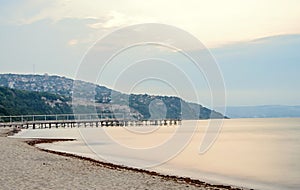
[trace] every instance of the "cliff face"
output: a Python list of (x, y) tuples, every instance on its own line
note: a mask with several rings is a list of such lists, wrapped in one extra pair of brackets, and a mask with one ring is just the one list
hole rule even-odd
[[(18, 96), (18, 102), (13, 103), (15, 106), (22, 105), (22, 109), (16, 109), (19, 111), (13, 111), (13, 105), (9, 104), (9, 101), (1, 102), (0, 105), (1, 113), (5, 115), (13, 114), (12, 115), (29, 113), (32, 114), (65, 113), (70, 113), (73, 109), (77, 113), (86, 113), (93, 112), (95, 106), (98, 112), (115, 112), (130, 113), (130, 117), (142, 119), (157, 118), (199, 119), (220, 118), (225, 118), (222, 114), (219, 113), (194, 103), (189, 103), (177, 97), (161, 96), (156, 96), (145, 94), (125, 94), (109, 89), (105, 87), (82, 81), (75, 81), (71, 79), (59, 76), (37, 75), (2, 74), (1, 74), (0, 75), (0, 86), (5, 87), (0, 89), (4, 93), (8, 93), (6, 99), (15, 102), (12, 98), (14, 94)], [(24, 107), (22, 100), (26, 101), (25, 105), (36, 105), (30, 108), (28, 112), (20, 112)], [(30, 96), (34, 97), (40, 101), (38, 104)], [(77, 91), (73, 92), (75, 83)], [(52, 97), (51, 102), (47, 97)], [(23, 94), (27, 95), (25, 97), (21, 96)], [(73, 96), (77, 98), (72, 100)], [(58, 102), (62, 103), (61, 105), (57, 104)]]

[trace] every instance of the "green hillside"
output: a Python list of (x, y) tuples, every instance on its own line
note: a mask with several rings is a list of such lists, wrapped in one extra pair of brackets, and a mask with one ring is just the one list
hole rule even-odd
[(72, 113), (72, 109), (68, 104), (69, 99), (63, 96), (51, 94), (46, 92), (34, 92), (11, 89), (4, 87), (0, 87), (0, 115), (19, 115), (42, 114), (53, 114)]

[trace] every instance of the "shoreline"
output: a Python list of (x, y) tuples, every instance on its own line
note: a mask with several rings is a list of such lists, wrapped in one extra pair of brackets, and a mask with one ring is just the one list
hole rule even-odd
[[(57, 163), (50, 167), (49, 171), (63, 170), (64, 176), (67, 175), (77, 179), (75, 182), (66, 185), (66, 187), (73, 188), (82, 188), (82, 183), (88, 183), (83, 188), (104, 189), (103, 186), (109, 187), (111, 189), (122, 189), (126, 188), (145, 189), (183, 189), (218, 190), (245, 190), (250, 188), (244, 188), (227, 185), (217, 184), (212, 184), (192, 178), (172, 175), (166, 175), (152, 171), (104, 162), (99, 161), (94, 159), (73, 154), (50, 150), (37, 147), (36, 144), (66, 141), (73, 141), (76, 139), (58, 139), (36, 138), (21, 139), (15, 138), (8, 138), (7, 136), (18, 132), (18, 130), (10, 129), (0, 129), (0, 149), (5, 150), (3, 156), (1, 165), (2, 169), (9, 171), (7, 175), (16, 177), (15, 174), (19, 169), (14, 169), (15, 162), (12, 160), (5, 157), (6, 156), (5, 151), (9, 151), (14, 154), (21, 154), (27, 151), (31, 158), (27, 159), (28, 155), (20, 156), (19, 160), (22, 159), (29, 160), (29, 163), (24, 162), (18, 163), (27, 170), (22, 173), (32, 169), (29, 166), (36, 167), (35, 160), (46, 160), (41, 163), (40, 169), (44, 168), (45, 166), (52, 165), (51, 161), (55, 159), (61, 160), (57, 165)], [(0, 185), (9, 189), (14, 189), (15, 184), (7, 185), (1, 183), (6, 183), (7, 173), (3, 172), (0, 176)], [(31, 184), (23, 180), (17, 181), (24, 187), (37, 185), (33, 187), (40, 187), (43, 189), (53, 189), (46, 186), (38, 186), (39, 182)], [(57, 178), (52, 173), (44, 172), (37, 172), (38, 179), (41, 176), (46, 179)], [(85, 182), (85, 175), (91, 175), (89, 170), (95, 170), (93, 174), (92, 179), (89, 183)], [(108, 176), (107, 181), (103, 181), (103, 175), (97, 174), (101, 172)], [(82, 175), (76, 173), (81, 171), (86, 169), (88, 174)], [(76, 171), (70, 174), (68, 170), (73, 170)], [(72, 160), (73, 163), (67, 163), (67, 160)], [(12, 169), (8, 170), (4, 167), (11, 167)], [(9, 148), (9, 144), (15, 144)], [(119, 184), (119, 186), (115, 186), (115, 182)], [(65, 189), (65, 185), (59, 187)], [(62, 169), (61, 164), (66, 167)], [(82, 163), (86, 166), (82, 168)], [(116, 174), (121, 175), (116, 178)], [(19, 147), (24, 147), (21, 149), (17, 148)], [(62, 179), (54, 179), (57, 181)], [(55, 183), (54, 188), (55, 186), (59, 186)]]
[(135, 168), (122, 165), (113, 164), (113, 163), (104, 162), (87, 157), (81, 156), (74, 154), (62, 152), (51, 150), (40, 148), (35, 146), (36, 144), (49, 143), (58, 142), (69, 141), (73, 141), (77, 139), (45, 139), (39, 138), (37, 139), (26, 140), (22, 142), (24, 142), (31, 146), (33, 146), (39, 150), (42, 151), (62, 156), (74, 158), (87, 161), (100, 166), (115, 170), (125, 170), (130, 171), (147, 174), (147, 175), (160, 177), (166, 180), (170, 180), (174, 181), (178, 183), (184, 183), (199, 187), (211, 189), (218, 189), (223, 190), (221, 189), (232, 190), (244, 190), (243, 188), (230, 186), (230, 185), (215, 184), (211, 184), (197, 179), (193, 179), (188, 177), (182, 177), (174, 175), (167, 175), (159, 173), (158, 172)]

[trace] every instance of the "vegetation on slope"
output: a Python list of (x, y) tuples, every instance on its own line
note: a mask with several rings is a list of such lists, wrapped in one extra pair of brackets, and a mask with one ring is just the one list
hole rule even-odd
[(0, 115), (20, 115), (43, 114), (55, 114), (72, 113), (72, 110), (68, 103), (69, 99), (63, 96), (51, 94), (46, 92), (33, 92), (11, 89), (4, 87), (0, 87)]

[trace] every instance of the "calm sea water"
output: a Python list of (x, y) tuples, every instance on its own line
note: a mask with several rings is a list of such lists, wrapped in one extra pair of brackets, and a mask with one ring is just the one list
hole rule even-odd
[(296, 118), (290, 119), (236, 119), (224, 120), (222, 129), (217, 139), (207, 152), (199, 154), (200, 145), (210, 121), (184, 121), (180, 127), (133, 127), (123, 128), (119, 127), (103, 128), (59, 129), (24, 130), (16, 136), (25, 138), (28, 137), (77, 138), (79, 141), (39, 145), (45, 148), (73, 153), (119, 164), (135, 167), (145, 167), (150, 170), (154, 170), (162, 173), (182, 176), (186, 176), (214, 183), (221, 183), (257, 189), (266, 189), (295, 190), (300, 188), (300, 119)]

